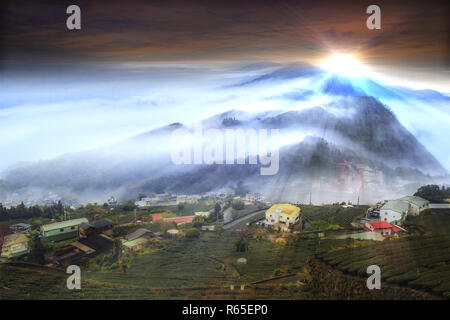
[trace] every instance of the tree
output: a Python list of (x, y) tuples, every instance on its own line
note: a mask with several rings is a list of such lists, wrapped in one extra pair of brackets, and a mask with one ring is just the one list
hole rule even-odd
[(120, 240), (119, 239), (115, 239), (113, 242), (113, 247), (112, 254), (113, 260), (118, 260), (122, 252), (122, 244)]
[(207, 223), (206, 222), (206, 221), (204, 217), (197, 216), (193, 219), (192, 224), (193, 222), (193, 227), (195, 228), (199, 228)]
[(107, 212), (104, 208), (98, 207), (92, 207), (88, 209), (88, 214), (94, 217), (97, 215), (103, 215), (107, 214)]
[(147, 195), (143, 193), (139, 193), (138, 197), (139, 201), (143, 199), (143, 198), (147, 198)]
[(29, 255), (29, 259), (35, 262), (40, 264), (44, 264), (45, 262), (45, 251), (46, 251), (44, 246), (42, 243), (40, 238), (36, 236), (33, 240), (31, 246), (31, 251)]
[(57, 210), (59, 215), (64, 215), (64, 208), (60, 199), (57, 204)]
[(244, 252), (248, 250), (248, 244), (249, 246), (248, 240), (245, 236), (241, 236), (235, 243), (235, 247), (237, 252)]
[(130, 201), (126, 202), (123, 206), (123, 210), (126, 211), (132, 211), (137, 208), (137, 207), (133, 201)]
[(179, 203), (177, 207), (178, 207), (178, 211), (183, 211), (185, 207), (183, 203)]
[(414, 196), (418, 196), (423, 198), (431, 202), (436, 202), (441, 203), (445, 201), (444, 199), (449, 198), (450, 196), (450, 192), (444, 188), (441, 189), (438, 185), (426, 185), (421, 187), (420, 187), (414, 195)]
[(245, 207), (245, 203), (243, 201), (239, 200), (233, 200), (232, 204), (232, 208), (236, 210), (243, 210)]
[(216, 202), (214, 209), (215, 215), (216, 213), (217, 220), (219, 220), (219, 214), (221, 210), (221, 207), (219, 202)]
[(128, 256), (126, 255), (122, 257), (121, 258), (119, 261), (119, 266), (121, 270), (125, 273), (131, 266), (131, 262), (132, 258)]

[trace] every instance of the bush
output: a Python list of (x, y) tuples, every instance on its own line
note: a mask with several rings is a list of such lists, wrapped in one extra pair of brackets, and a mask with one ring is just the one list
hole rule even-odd
[(195, 239), (199, 238), (200, 234), (199, 230), (198, 230), (194, 228), (187, 230), (185, 236), (186, 238), (191, 239)]
[(192, 223), (194, 228), (199, 228), (204, 225), (206, 224), (205, 218), (203, 217), (195, 217)]
[(232, 203), (232, 208), (236, 210), (243, 210), (245, 207), (245, 205), (243, 201), (238, 200), (234, 200)]
[(126, 234), (130, 233), (130, 231), (136, 226), (115, 226), (114, 228), (113, 226), (112, 233), (113, 237), (117, 237), (126, 235)]

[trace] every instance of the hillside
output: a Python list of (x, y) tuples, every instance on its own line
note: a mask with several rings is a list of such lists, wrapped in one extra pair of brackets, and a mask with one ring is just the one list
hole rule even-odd
[[(440, 164), (414, 136), (406, 130), (389, 110), (374, 98), (365, 96), (343, 98), (324, 106), (295, 111), (247, 112), (230, 111), (202, 121), (204, 128), (232, 129), (280, 129), (282, 141), (298, 140), (298, 142), (284, 144), (280, 152), (280, 167), (278, 175), (263, 177), (259, 176), (259, 165), (185, 165), (175, 166), (170, 159), (171, 133), (178, 128), (189, 128), (178, 123), (140, 135), (110, 147), (77, 154), (70, 154), (51, 160), (20, 166), (5, 173), (2, 189), (4, 193), (18, 192), (22, 194), (33, 194), (53, 191), (68, 196), (107, 198), (111, 193), (122, 198), (133, 197), (140, 192), (163, 192), (192, 193), (205, 192), (226, 186), (234, 188), (239, 182), (248, 186), (274, 183), (286, 186), (302, 179), (305, 185), (316, 179), (333, 179), (335, 163), (350, 160), (368, 165), (382, 172), (389, 180), (397, 178), (415, 183), (428, 182), (426, 174), (445, 174), (445, 170)], [(285, 191), (280, 190), (279, 195), (283, 198)]]
[(419, 229), (419, 233), (414, 232), (409, 236), (381, 242), (366, 242), (346, 247), (338, 242), (332, 241), (325, 242), (317, 255), (317, 257), (328, 265), (347, 274), (366, 277), (366, 270), (368, 266), (374, 264), (380, 266), (382, 275), (382, 281), (386, 281), (391, 284), (422, 290), (441, 297), (450, 298), (450, 238), (448, 234), (448, 227), (450, 223), (450, 215), (446, 212), (436, 212), (432, 214), (415, 217), (408, 217), (406, 228), (413, 231)]

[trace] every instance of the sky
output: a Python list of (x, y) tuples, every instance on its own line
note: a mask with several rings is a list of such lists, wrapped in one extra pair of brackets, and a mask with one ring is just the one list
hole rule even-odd
[[(352, 54), (386, 83), (418, 89), (433, 89), (449, 94), (450, 51), (449, 6), (448, 1), (376, 1), (381, 10), (381, 30), (369, 30), (366, 26), (366, 8), (373, 2), (361, 1), (93, 1), (18, 1), (5, 2), (0, 19), (0, 147), (2, 151), (0, 170), (19, 161), (32, 161), (50, 158), (65, 153), (91, 149), (110, 144), (168, 123), (182, 120), (188, 122), (201, 116), (206, 117), (239, 105), (252, 106), (262, 94), (256, 90), (250, 92), (223, 90), (218, 95), (215, 90), (256, 76), (277, 67), (298, 63), (318, 64), (335, 52)], [(81, 9), (81, 30), (68, 31), (66, 27), (66, 7), (76, 3)]]
[(3, 12), (2, 25), (3, 57), (8, 61), (19, 63), (44, 61), (51, 62), (84, 62), (131, 61), (145, 63), (153, 61), (236, 60), (305, 61), (310, 62), (327, 55), (334, 50), (342, 50), (357, 53), (362, 60), (370, 64), (384, 66), (403, 66), (434, 69), (449, 68), (449, 5), (447, 1), (376, 1), (381, 10), (382, 30), (370, 30), (366, 28), (366, 8), (372, 2), (362, 1), (171, 1), (95, 1), (77, 1), (82, 13), (82, 29), (77, 31), (68, 31), (65, 26), (67, 1), (6, 1)]

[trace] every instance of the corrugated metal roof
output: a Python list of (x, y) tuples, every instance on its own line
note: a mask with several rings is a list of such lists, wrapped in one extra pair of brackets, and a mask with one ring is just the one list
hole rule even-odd
[(132, 248), (140, 244), (147, 242), (148, 240), (144, 238), (138, 238), (136, 239), (124, 242), (123, 245), (128, 248)]
[(401, 200), (409, 202), (418, 206), (421, 207), (430, 203), (426, 200), (420, 197), (416, 196), (406, 196), (399, 199), (397, 200)]
[(384, 204), (381, 208), (383, 210), (390, 210), (401, 213), (407, 212), (409, 208), (409, 204), (407, 201), (399, 200), (389, 200), (388, 202)]
[(31, 225), (30, 224), (22, 223), (16, 223), (18, 224), (14, 224), (10, 226), (10, 228), (19, 227), (27, 228), (31, 228)]
[(59, 222), (45, 225), (44, 224), (41, 228), (41, 230), (45, 232), (52, 230), (74, 226), (79, 225), (84, 222), (84, 223), (88, 223), (88, 219), (84, 218), (78, 218), (80, 219), (76, 219)]
[(132, 233), (129, 234), (124, 237), (126, 239), (129, 241), (131, 241), (133, 240), (141, 237), (148, 233), (150, 234), (154, 234), (152, 232), (144, 228), (140, 228), (138, 229)]

